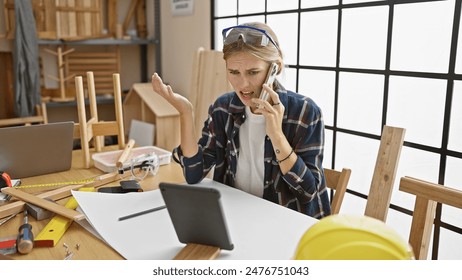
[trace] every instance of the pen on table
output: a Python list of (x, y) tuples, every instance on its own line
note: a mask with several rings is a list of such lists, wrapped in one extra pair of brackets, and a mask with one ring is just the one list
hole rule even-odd
[(135, 213), (124, 216), (118, 218), (119, 221), (121, 221), (135, 217), (146, 214), (160, 210), (166, 208), (166, 205), (164, 205), (150, 209)]

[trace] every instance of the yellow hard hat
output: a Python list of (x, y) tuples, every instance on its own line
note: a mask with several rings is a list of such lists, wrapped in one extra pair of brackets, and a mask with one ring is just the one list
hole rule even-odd
[(303, 235), (298, 245), (294, 258), (298, 260), (396, 260), (414, 259), (414, 255), (409, 243), (403, 240), (396, 232), (381, 221), (370, 217), (365, 216), (343, 215), (333, 215), (325, 217), (308, 229)]

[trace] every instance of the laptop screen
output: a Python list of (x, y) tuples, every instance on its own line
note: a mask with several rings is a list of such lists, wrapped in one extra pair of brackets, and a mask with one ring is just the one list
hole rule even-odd
[(71, 168), (72, 160), (73, 136), (74, 122), (59, 122), (54, 123), (26, 126), (0, 128), (0, 170), (9, 174), (11, 178), (17, 179), (68, 170)]

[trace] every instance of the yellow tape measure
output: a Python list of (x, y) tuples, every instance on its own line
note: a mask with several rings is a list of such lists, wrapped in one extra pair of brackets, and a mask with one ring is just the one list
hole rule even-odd
[(61, 182), (50, 183), (34, 184), (24, 185), (14, 186), (13, 188), (23, 189), (28, 188), (46, 188), (63, 186), (68, 185), (77, 185), (90, 183), (95, 181), (98, 179), (92, 178), (88, 179), (85, 179), (73, 181)]
[[(57, 215), (55, 215), (34, 239), (34, 245), (37, 247), (52, 247), (56, 246), (59, 241), (71, 224), (73, 220)], [(76, 210), (75, 209), (79, 206), (75, 198), (71, 197), (65, 205), (65, 208)], [(95, 188), (80, 188), (79, 191), (84, 191), (91, 192), (95, 191)]]

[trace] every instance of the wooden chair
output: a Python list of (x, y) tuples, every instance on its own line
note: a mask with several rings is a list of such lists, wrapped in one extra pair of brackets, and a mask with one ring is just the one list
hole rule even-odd
[(343, 201), (344, 196), (347, 189), (347, 187), (351, 173), (351, 169), (344, 168), (340, 171), (329, 169), (324, 168), (324, 171), (326, 182), (327, 187), (333, 190), (334, 193), (331, 199), (331, 210), (332, 214), (338, 214)]
[(400, 156), (404, 140), (405, 129), (397, 127), (384, 126), (381, 139), (372, 180), (366, 205), (365, 215), (386, 222), (386, 219), (389, 207)]
[(75, 77), (76, 96), (77, 102), (79, 122), (75, 124), (74, 131), (74, 138), (80, 138), (83, 154), (83, 163), (85, 168), (90, 168), (90, 150), (89, 141), (94, 140), (95, 151), (100, 152), (104, 143), (99, 136), (112, 136), (117, 135), (119, 149), (124, 149), (125, 145), (125, 139), (122, 108), (122, 101), (120, 81), (120, 75), (117, 73), (113, 74), (114, 100), (115, 105), (116, 121), (99, 121), (98, 119), (95, 88), (94, 81), (93, 72), (87, 72), (87, 80), (90, 109), (91, 118), (87, 120), (86, 115), (83, 85), (83, 81), (82, 76)]
[(46, 105), (43, 101), (41, 104), (37, 104), (36, 107), (36, 112), (37, 112), (35, 116), (23, 117), (14, 118), (0, 119), (0, 127), (16, 126), (23, 125), (41, 124), (45, 124), (48, 123), (48, 120), (46, 108)]
[(399, 190), (405, 192), (412, 194), (416, 196), (409, 239), (409, 242), (414, 251), (415, 258), (421, 260), (427, 259), (432, 229), (437, 203), (445, 204), (462, 209), (462, 191), (437, 184), (409, 177), (402, 177), (400, 181)]

